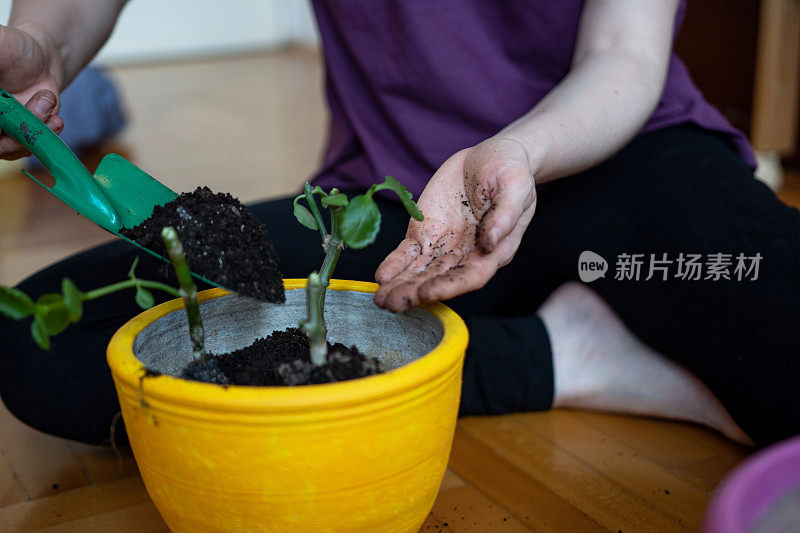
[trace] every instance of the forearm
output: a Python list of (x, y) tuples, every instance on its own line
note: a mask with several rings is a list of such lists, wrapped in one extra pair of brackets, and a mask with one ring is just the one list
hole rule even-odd
[(598, 163), (614, 153), (628, 142), (645, 123), (658, 103), (663, 87), (664, 77), (661, 73), (648, 71), (647, 67), (635, 58), (615, 53), (608, 53), (588, 60), (574, 69), (559, 85), (528, 113), (500, 132), (497, 137), (509, 137), (519, 141), (526, 147), (537, 184), (581, 171)]
[(61, 89), (65, 88), (91, 60), (110, 35), (119, 14), (127, 0), (73, 0), (69, 1), (37, 0), (14, 0), (8, 26), (20, 29), (37, 39), (50, 56), (52, 74)]
[(622, 148), (644, 125), (659, 102), (663, 90), (671, 53), (673, 23), (677, 4), (676, 0), (601, 0), (587, 2), (584, 8), (572, 68), (566, 77), (528, 113), (501, 131), (497, 137), (508, 137), (520, 141), (528, 152), (531, 166), (537, 183), (576, 173), (600, 162)]

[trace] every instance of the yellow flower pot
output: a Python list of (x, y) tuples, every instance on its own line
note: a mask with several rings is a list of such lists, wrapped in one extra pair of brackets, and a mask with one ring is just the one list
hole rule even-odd
[[(173, 300), (140, 314), (122, 327), (111, 340), (107, 354), (132, 448), (148, 492), (168, 525), (175, 532), (295, 531), (300, 532), (346, 531), (385, 532), (417, 531), (434, 503), (448, 459), (456, 420), (467, 334), (463, 321), (442, 303), (433, 303), (397, 316), (377, 308), (370, 299), (376, 284), (333, 280), (325, 305), (330, 340), (357, 345), (367, 354), (376, 356), (391, 370), (380, 375), (332, 384), (285, 387), (218, 386), (170, 377), (191, 359), (191, 348), (182, 300)], [(263, 304), (215, 289), (199, 293), (209, 349), (218, 353), (242, 347), (274, 330), (296, 325), (305, 310), (305, 280), (285, 279), (286, 305)], [(145, 365), (165, 374), (145, 377)]]

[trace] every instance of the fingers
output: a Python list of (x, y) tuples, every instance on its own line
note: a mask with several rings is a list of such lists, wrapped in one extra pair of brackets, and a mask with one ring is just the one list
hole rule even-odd
[(408, 267), (421, 253), (421, 246), (415, 239), (405, 238), (393, 252), (389, 254), (379, 266), (375, 274), (376, 283), (383, 284), (389, 282)]
[(446, 300), (483, 287), (491, 278), (497, 270), (497, 265), (492, 259), (482, 255), (474, 254), (476, 257), (471, 257), (443, 273), (431, 277), (418, 287), (419, 300), (423, 301)]
[(34, 94), (25, 106), (36, 116), (44, 122), (56, 108), (58, 100), (55, 94), (51, 90), (43, 89)]
[[(53, 92), (49, 90), (43, 89), (34, 94), (27, 103), (26, 107), (50, 129), (59, 134), (63, 127), (63, 120), (56, 115), (51, 114), (57, 109), (57, 98)], [(28, 150), (18, 142), (8, 135), (4, 133), (0, 136), (0, 156), (4, 159), (16, 159), (31, 154)]]
[(420, 257), (410, 265), (408, 269), (380, 288), (375, 297), (376, 304), (395, 312), (401, 311), (419, 304), (422, 300), (418, 288), (427, 281), (445, 273), (458, 264), (462, 256), (456, 251), (451, 251), (433, 259), (429, 256)]
[(423, 254), (431, 255), (435, 258), (443, 253), (444, 244), (441, 238), (447, 225), (427, 215), (423, 223), (411, 219), (405, 238), (398, 246), (379, 266), (375, 275), (376, 281), (380, 284), (385, 284), (407, 269), (412, 262)]
[[(420, 300), (416, 293), (417, 287), (430, 277), (440, 274), (457, 263), (462, 255), (460, 249), (457, 245), (458, 240), (455, 234), (447, 234), (433, 243), (416, 252), (417, 256), (409, 262), (405, 269), (384, 281), (375, 293), (374, 301), (380, 307), (388, 308), (394, 311), (399, 311), (418, 304)], [(412, 245), (409, 251), (416, 251)], [(398, 250), (403, 248), (402, 243)]]
[(447, 243), (448, 251), (432, 261), (430, 255), (424, 255), (417, 258), (401, 273), (389, 282), (380, 287), (374, 299), (378, 306), (396, 312), (400, 312), (425, 301), (446, 300), (481, 288), (494, 276), (498, 269), (511, 261), (525, 230), (518, 227), (499, 243), (494, 252), (487, 255), (475, 248), (465, 256), (451, 243)]
[(59, 134), (63, 131), (64, 125), (63, 119), (58, 115), (50, 115), (45, 122), (45, 125), (55, 133)]
[[(410, 284), (414, 277), (423, 271), (430, 262), (431, 258), (427, 256), (419, 256), (410, 262), (404, 270), (381, 284), (373, 298), (375, 304), (382, 308), (388, 308), (388, 300), (391, 293), (400, 287)], [(411, 304), (409, 299), (408, 305)]]
[(481, 252), (488, 254), (494, 251), (499, 243), (511, 233), (518, 225), (523, 215), (535, 200), (532, 176), (528, 168), (524, 168), (520, 165), (505, 168), (498, 178), (496, 187), (491, 199), (491, 205), (479, 222), (476, 234), (476, 243)]
[[(15, 143), (20, 148), (11, 152), (0, 152), (0, 158), (12, 161), (31, 155), (30, 151), (20, 145), (15, 141), (9, 137), (4, 135), (0, 135), (0, 145), (2, 145), (4, 139), (9, 139)], [(63, 121), (58, 115), (51, 115), (45, 123), (54, 133), (58, 134), (62, 131), (64, 126)]]
[(500, 242), (492, 253), (487, 255), (476, 249), (472, 251), (449, 270), (436, 276), (432, 276), (418, 287), (419, 301), (446, 300), (482, 288), (496, 273), (499, 269), (510, 262), (519, 246), (524, 229), (517, 227), (504, 239)]

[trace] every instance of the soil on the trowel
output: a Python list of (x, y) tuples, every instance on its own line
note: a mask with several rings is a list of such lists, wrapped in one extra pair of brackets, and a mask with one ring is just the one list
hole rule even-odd
[(278, 260), (269, 237), (267, 228), (237, 199), (226, 193), (214, 193), (207, 187), (198, 187), (194, 192), (181, 194), (178, 198), (162, 206), (156, 206), (152, 215), (141, 224), (131, 229), (123, 228), (120, 233), (141, 245), (165, 256), (166, 252), (161, 235), (162, 229), (167, 226), (174, 227), (183, 245), (188, 264), (192, 271), (228, 289), (243, 295), (272, 302), (285, 302), (285, 297), (281, 274), (278, 268)]
[(327, 362), (321, 366), (316, 366), (311, 362), (309, 340), (299, 328), (289, 328), (284, 331), (277, 331), (265, 338), (259, 339), (249, 346), (229, 354), (213, 355), (204, 364), (190, 363), (184, 371), (182, 377), (186, 379), (221, 384), (264, 386), (285, 386), (328, 383), (358, 378), (381, 373), (378, 359), (361, 354), (355, 346), (349, 348), (339, 343), (328, 346)]

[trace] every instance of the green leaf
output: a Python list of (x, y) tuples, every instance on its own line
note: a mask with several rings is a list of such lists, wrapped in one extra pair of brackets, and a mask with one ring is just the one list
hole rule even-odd
[(47, 293), (40, 296), (36, 301), (36, 306), (45, 306), (50, 307), (54, 306), (63, 305), (63, 295), (56, 293)]
[(346, 245), (356, 249), (363, 248), (374, 242), (380, 228), (381, 215), (377, 205), (370, 195), (358, 195), (351, 200), (343, 212), (340, 227), (341, 235)]
[(64, 298), (59, 294), (50, 293), (41, 296), (37, 299), (34, 313), (35, 319), (41, 323), (41, 327), (50, 335), (56, 335), (62, 332), (69, 324), (70, 318), (64, 305)]
[(83, 294), (69, 278), (64, 278), (62, 281), (62, 293), (65, 307), (71, 322), (76, 323), (81, 319), (83, 312)]
[(317, 230), (318, 226), (314, 217), (310, 211), (306, 207), (299, 204), (298, 201), (303, 197), (302, 195), (295, 198), (293, 205), (294, 205), (294, 216), (302, 225), (312, 230)]
[(373, 186), (374, 190), (375, 191), (387, 189), (396, 193), (404, 207), (410, 216), (419, 221), (425, 218), (414, 201), (412, 193), (408, 191), (404, 185), (391, 176), (386, 175), (384, 183)]
[(35, 342), (44, 350), (50, 350), (50, 337), (41, 322), (36, 318), (31, 325), (31, 335)]
[(35, 307), (32, 299), (22, 291), (15, 288), (0, 286), (0, 314), (7, 316), (9, 318), (16, 320), (32, 315)]
[(321, 201), (322, 206), (328, 208), (326, 207), (333, 206), (342, 207), (348, 205), (348, 199), (346, 195), (342, 193), (336, 193), (322, 198)]
[(130, 269), (128, 273), (128, 278), (133, 279), (135, 279), (135, 271), (139, 261), (139, 257), (137, 256), (134, 260)]
[(137, 304), (141, 308), (145, 310), (149, 309), (155, 305), (155, 300), (153, 294), (148, 290), (140, 286), (138, 286), (136, 291), (135, 300)]

